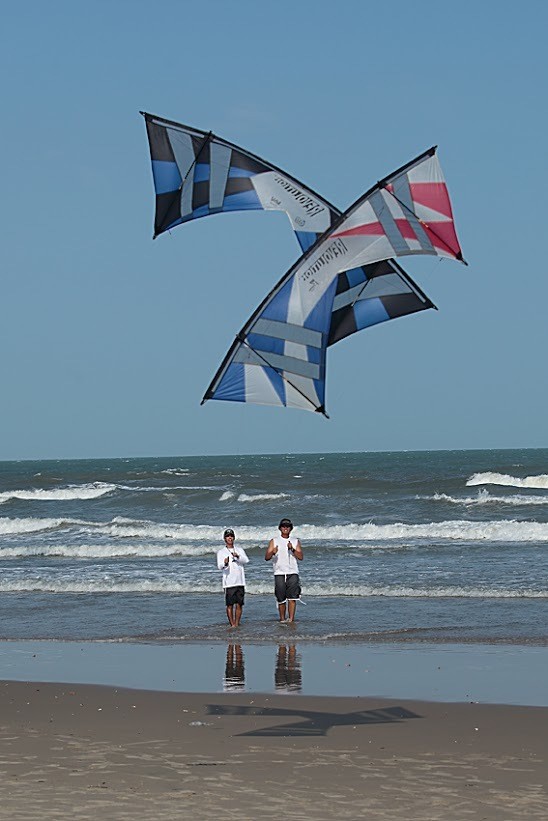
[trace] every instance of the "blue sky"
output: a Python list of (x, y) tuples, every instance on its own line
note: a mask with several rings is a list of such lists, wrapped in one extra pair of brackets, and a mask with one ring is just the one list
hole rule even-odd
[[(544, 3), (339, 2), (162, 2), (30, 2), (4, 8), (0, 46), (2, 188), (0, 197), (1, 347), (0, 459), (195, 454), (546, 446), (548, 277), (542, 241), (546, 233), (547, 13)], [(223, 215), (184, 225), (152, 242), (153, 191), (144, 124), (139, 109), (210, 130), (286, 169), (343, 209), (372, 183), (435, 143), (452, 197), (459, 239), (470, 266), (427, 258), (401, 261), (440, 309), (390, 322), (348, 338), (328, 351), (327, 404), (331, 419), (300, 411), (200, 400), (234, 336), (261, 299), (298, 256), (297, 244), (284, 214), (257, 212)]]

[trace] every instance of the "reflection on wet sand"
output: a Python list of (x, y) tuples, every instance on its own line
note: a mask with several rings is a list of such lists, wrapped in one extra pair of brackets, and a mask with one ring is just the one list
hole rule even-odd
[(297, 652), (295, 645), (278, 645), (274, 678), (275, 682), (275, 687), (277, 691), (298, 692), (302, 689), (302, 680), (301, 657)]
[[(275, 690), (281, 692), (300, 692), (302, 688), (302, 669), (301, 654), (297, 652), (296, 644), (282, 644), (277, 647), (275, 662), (274, 676)], [(227, 647), (225, 668), (223, 680), (223, 691), (228, 692), (233, 692), (245, 690), (245, 665), (242, 645), (229, 643)]]
[(225, 672), (223, 683), (223, 688), (225, 692), (245, 690), (245, 674), (244, 657), (242, 647), (237, 644), (229, 644), (227, 650)]

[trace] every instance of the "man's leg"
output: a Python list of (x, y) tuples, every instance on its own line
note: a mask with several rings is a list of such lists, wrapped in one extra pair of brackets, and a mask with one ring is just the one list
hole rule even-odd
[(279, 615), (280, 622), (286, 621), (286, 604), (287, 596), (285, 576), (279, 575), (275, 575), (275, 596), (278, 603)]
[(300, 583), (298, 574), (291, 574), (286, 577), (286, 587), (288, 603), (289, 617), (289, 621), (292, 622), (295, 620), (296, 605), (301, 593)]
[(293, 623), (295, 615), (296, 607), (296, 601), (294, 600), (288, 600), (288, 605), (289, 621)]
[(234, 607), (234, 613), (233, 617), (234, 621), (233, 622), (233, 626), (239, 626), (240, 624), (241, 619), (242, 615), (242, 605), (238, 604), (237, 603)]
[(230, 605), (226, 607), (226, 609), (227, 615), (230, 626), (235, 626), (234, 620), (233, 607), (234, 606)]

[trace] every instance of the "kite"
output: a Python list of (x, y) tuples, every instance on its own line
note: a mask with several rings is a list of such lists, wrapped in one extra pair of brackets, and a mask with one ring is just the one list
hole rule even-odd
[[(381, 314), (384, 310), (384, 293), (377, 296), (375, 276), (353, 284), (351, 276), (356, 269), (386, 265), (392, 256), (429, 255), (453, 258), (465, 264), (455, 230), (451, 204), (434, 146), (379, 182), (362, 196), (327, 229), (287, 272), (259, 306), (237, 336), (202, 400), (223, 400), (300, 408), (325, 414), (326, 351), (328, 347), (332, 317), (342, 293), (344, 300), (353, 300), (352, 307), (369, 291), (369, 301)], [(348, 287), (343, 293), (339, 287), (341, 273), (348, 278)], [(381, 275), (381, 279), (398, 277), (398, 271)]]
[[(156, 199), (154, 237), (180, 225), (198, 218), (225, 212), (249, 210), (279, 210), (287, 214), (303, 252), (307, 252), (341, 217), (341, 212), (326, 200), (284, 171), (245, 150), (209, 132), (202, 131), (141, 111), (145, 120), (150, 150)], [(393, 259), (388, 258), (339, 272), (327, 330), (327, 346), (332, 345), (355, 332), (385, 321), (436, 307), (419, 287)]]

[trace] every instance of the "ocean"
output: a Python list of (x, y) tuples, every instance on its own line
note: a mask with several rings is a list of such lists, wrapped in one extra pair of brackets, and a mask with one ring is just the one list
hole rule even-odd
[[(246, 605), (238, 642), (402, 642), (548, 645), (548, 450), (506, 450), (149, 458), (0, 462), (0, 640), (28, 640), (160, 642), (224, 642), (230, 638), (215, 555), (227, 526), (236, 530), (236, 543), (248, 552)], [(290, 516), (305, 551), (301, 569), (303, 603), (298, 604), (296, 625), (278, 625), (271, 564), (264, 561), (264, 550), (281, 517)]]

